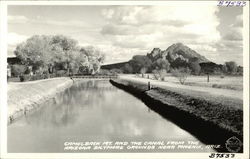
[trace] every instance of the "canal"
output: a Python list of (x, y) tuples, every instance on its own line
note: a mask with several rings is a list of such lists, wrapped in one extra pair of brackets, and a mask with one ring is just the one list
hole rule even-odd
[[(209, 152), (213, 151), (188, 132), (182, 129), (172, 122), (164, 118), (157, 113), (153, 111), (140, 100), (126, 92), (110, 84), (108, 80), (84, 80), (75, 82), (73, 86), (62, 93), (57, 95), (54, 99), (45, 103), (37, 110), (30, 113), (15, 121), (8, 126), (8, 152), (24, 152), (28, 153), (39, 152), (188, 152)], [(65, 150), (65, 143), (80, 143), (93, 142), (102, 143), (105, 142), (112, 142), (112, 145), (117, 142), (130, 144), (129, 148), (125, 146), (121, 149), (104, 149), (72, 150), (74, 151)], [(150, 143), (164, 143), (165, 147), (156, 145), (154, 149), (140, 149), (140, 147), (131, 147), (130, 142), (138, 142), (142, 146)], [(185, 148), (177, 145), (188, 146)], [(166, 147), (168, 146), (174, 146), (174, 148)]]

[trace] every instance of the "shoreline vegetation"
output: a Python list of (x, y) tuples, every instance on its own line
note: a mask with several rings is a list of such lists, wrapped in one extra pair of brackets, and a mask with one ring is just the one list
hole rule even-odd
[(59, 78), (55, 78), (39, 80), (35, 81), (23, 82), (9, 82), (8, 85), (8, 90), (7, 94), (8, 94), (7, 100), (8, 106), (7, 112), (8, 116), (8, 125), (16, 119), (22, 116), (36, 108), (38, 108), (40, 104), (41, 104), (56, 96), (56, 94), (63, 92), (64, 90), (68, 88), (73, 84), (73, 80), (69, 78), (63, 77)]
[[(114, 79), (110, 80), (112, 84), (134, 95), (145, 102), (154, 103), (151, 105), (152, 109), (161, 114), (161, 112), (168, 111), (181, 112), (185, 114), (181, 119), (176, 119), (177, 120), (183, 120), (179, 123), (182, 125), (184, 123), (193, 125), (195, 123), (187, 123), (186, 119), (190, 117), (193, 118), (190, 122), (199, 122), (195, 120), (200, 120), (200, 121), (210, 125), (213, 129), (208, 129), (205, 133), (209, 133), (213, 134), (217, 128), (218, 132), (214, 135), (214, 138), (221, 137), (220, 140), (225, 143), (227, 139), (233, 136), (237, 136), (242, 142), (243, 134), (243, 102), (242, 98), (233, 97), (229, 95), (231, 94), (218, 95), (218, 92), (211, 92), (212, 94), (206, 92), (213, 90), (215, 91), (219, 90), (215, 88), (210, 88), (210, 90), (206, 91), (207, 88), (203, 88), (203, 90), (199, 92), (196, 90), (181, 89), (182, 85), (174, 87), (165, 86), (160, 87), (155, 83), (151, 84), (151, 88), (149, 91), (148, 79), (140, 79), (133, 77), (122, 76), (118, 79)], [(195, 125), (194, 128), (199, 130), (192, 130), (194, 131), (203, 131), (202, 128)], [(179, 118), (180, 118), (180, 114), (175, 114)], [(195, 135), (199, 135), (202, 133), (195, 133)], [(233, 93), (240, 92), (241, 91), (236, 91)], [(207, 141), (215, 141), (211, 139)], [(225, 90), (228, 91), (235, 91), (233, 90)], [(174, 114), (167, 114), (170, 116)]]

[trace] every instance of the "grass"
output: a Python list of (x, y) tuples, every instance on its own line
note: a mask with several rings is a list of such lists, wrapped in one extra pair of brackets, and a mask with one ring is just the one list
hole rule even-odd
[[(209, 77), (209, 82), (207, 82), (207, 76), (194, 76), (190, 75), (192, 76), (188, 76), (187, 80), (185, 81), (185, 85), (195, 86), (208, 87), (225, 89), (238, 90), (243, 90), (243, 77), (241, 76), (225, 76), (213, 75)], [(174, 77), (170, 74), (168, 74), (164, 79), (164, 81), (169, 82), (175, 83), (179, 83), (178, 79)], [(149, 74), (149, 76), (152, 80), (153, 79), (153, 75), (151, 74)], [(147, 75), (144, 76), (147, 77)]]

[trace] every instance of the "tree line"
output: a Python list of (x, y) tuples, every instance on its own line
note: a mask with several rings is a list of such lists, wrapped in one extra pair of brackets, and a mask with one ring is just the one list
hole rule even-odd
[(207, 75), (208, 77), (208, 83), (209, 81), (209, 75), (219, 75), (222, 77), (225, 75), (243, 75), (243, 67), (237, 65), (236, 62), (232, 61), (225, 62), (223, 65), (210, 62), (199, 63), (198, 57), (194, 57), (190, 59), (184, 59), (180, 57), (176, 58), (175, 60), (169, 61), (168, 60), (168, 59), (163, 58), (159, 58), (155, 60), (153, 60), (149, 57), (146, 55), (135, 55), (132, 59), (119, 68), (117, 68), (111, 69), (111, 71), (119, 73), (131, 74), (131, 73), (135, 74), (139, 74), (143, 77), (145, 76), (145, 72), (146, 73), (154, 74), (153, 75), (155, 79), (164, 80), (165, 76), (169, 73), (178, 78), (181, 84), (184, 84), (185, 81), (189, 75)]
[(225, 62), (225, 64), (221, 65), (216, 64), (211, 62), (205, 63), (199, 63), (197, 58), (195, 57), (187, 61), (180, 58), (176, 58), (174, 61), (170, 62), (166, 59), (162, 58), (158, 58), (158, 59), (154, 61), (149, 58), (148, 56), (142, 55), (135, 55), (131, 60), (122, 67), (120, 71), (124, 73), (146, 73), (144, 72), (150, 73), (162, 71), (170, 72), (175, 69), (182, 68), (187, 68), (189, 69), (191, 74), (196, 75), (204, 74), (208, 73), (213, 74), (220, 74), (235, 75), (242, 74), (243, 69), (242, 67), (237, 65), (234, 61)]

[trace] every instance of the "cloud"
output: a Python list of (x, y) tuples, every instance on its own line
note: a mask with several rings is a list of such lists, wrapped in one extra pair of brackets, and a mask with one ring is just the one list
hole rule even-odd
[(243, 14), (238, 15), (236, 16), (236, 20), (234, 24), (231, 25), (234, 27), (243, 27)]
[(14, 16), (8, 15), (8, 23), (13, 24), (23, 24), (27, 23), (34, 24), (54, 25), (58, 26), (62, 26), (79, 27), (92, 27), (89, 24), (84, 21), (78, 20), (70, 20), (66, 21), (54, 20), (49, 19), (44, 17), (38, 16), (34, 18), (29, 18), (25, 16)]
[(8, 15), (8, 23), (17, 24), (23, 23), (27, 23), (29, 19), (27, 17), (23, 16), (18, 16), (20, 15), (16, 16), (12, 16)]
[(22, 42), (26, 40), (28, 37), (29, 36), (21, 35), (13, 32), (9, 32), (11, 33), (8, 33), (7, 42), (8, 40), (8, 45), (17, 45), (17, 44)]
[[(155, 47), (159, 47), (165, 50), (170, 45), (177, 42), (181, 42), (185, 44), (198, 45), (205, 43), (218, 42), (221, 38), (220, 33), (216, 28), (219, 24), (219, 20), (215, 13), (219, 10), (215, 5), (199, 5), (198, 3), (196, 7), (188, 7), (183, 5), (173, 6), (116, 6), (103, 10), (103, 16), (107, 19), (107, 24), (101, 28), (101, 32), (105, 37), (111, 41), (114, 46), (130, 49), (136, 48), (145, 50), (146, 49), (150, 50)], [(212, 51), (217, 49), (212, 46), (207, 47), (203, 47), (203, 50)]]
[(232, 32), (227, 34), (223, 37), (223, 39), (233, 41), (242, 41), (243, 40), (242, 35), (243, 34), (239, 31), (235, 29), (232, 29)]
[(8, 50), (8, 55), (9, 57), (14, 56), (14, 51), (17, 45), (22, 42), (26, 40), (27, 38), (28, 40), (28, 36), (22, 35), (12, 32), (10, 32), (10, 34), (9, 32), (7, 36)]
[(226, 35), (224, 36), (223, 37), (224, 40), (237, 41), (242, 41), (243, 39), (242, 33), (243, 29), (242, 31), (243, 27), (243, 15), (241, 14), (237, 16), (236, 15), (236, 19), (235, 22), (228, 27), (228, 31)]

